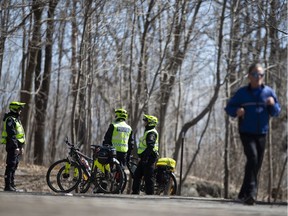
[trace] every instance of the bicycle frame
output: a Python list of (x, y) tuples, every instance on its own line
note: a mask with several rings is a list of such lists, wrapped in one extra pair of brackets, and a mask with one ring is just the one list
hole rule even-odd
[[(89, 179), (91, 176), (91, 169), (92, 171), (90, 164), (92, 164), (94, 160), (81, 152), (72, 144), (66, 138), (65, 143), (69, 146), (70, 150), (67, 159), (68, 159), (70, 163), (66, 163), (64, 173), (69, 173), (71, 164), (73, 162), (75, 162), (80, 165), (81, 168), (84, 173), (84, 178), (86, 177)], [(74, 173), (75, 178), (78, 174), (78, 170), (77, 168), (74, 172)], [(86, 161), (89, 164), (85, 164), (85, 159)], [(82, 160), (80, 159), (84, 159), (84, 161)]]
[[(108, 164), (104, 163), (103, 165), (103, 160), (99, 161), (98, 162), (98, 158), (93, 156), (93, 159), (89, 157), (81, 152), (72, 144), (66, 138), (65, 142), (69, 147), (69, 153), (67, 158), (54, 162), (49, 168), (46, 175), (46, 180), (48, 185), (53, 191), (58, 192), (69, 192), (73, 190), (78, 191), (78, 186), (80, 186), (80, 192), (83, 193), (87, 192), (89, 190), (91, 183), (95, 186), (93, 190), (100, 188), (103, 193), (116, 193), (120, 192), (123, 184), (124, 174), (121, 167), (119, 162), (115, 157), (111, 157)], [(57, 188), (53, 185), (55, 181), (52, 177), (56, 175), (56, 181), (59, 188)], [(102, 148), (101, 146), (92, 145), (92, 149), (97, 147)]]

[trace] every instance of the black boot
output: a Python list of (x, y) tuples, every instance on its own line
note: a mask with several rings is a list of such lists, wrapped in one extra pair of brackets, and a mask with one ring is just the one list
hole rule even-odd
[(15, 177), (14, 178), (15, 174), (15, 171), (13, 171), (11, 175), (11, 184), (10, 184), (12, 188), (13, 188), (17, 191), (14, 179)]
[(11, 187), (15, 189), (17, 191), (16, 185), (15, 185), (13, 181), (11, 184)]
[(4, 178), (5, 180), (5, 186), (4, 191), (8, 191), (15, 192), (16, 190), (13, 186), (12, 188), (11, 179), (11, 174), (9, 173), (7, 174), (6, 174)]
[(11, 186), (12, 185), (5, 185), (4, 191), (16, 192), (16, 189)]

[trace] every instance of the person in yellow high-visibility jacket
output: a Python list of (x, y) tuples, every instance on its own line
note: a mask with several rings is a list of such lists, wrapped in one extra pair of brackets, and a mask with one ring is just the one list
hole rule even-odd
[(126, 123), (128, 116), (126, 109), (120, 108), (115, 110), (115, 121), (114, 121), (110, 124), (108, 129), (104, 136), (103, 145), (108, 145), (112, 146), (116, 149), (117, 157), (118, 160), (122, 166), (126, 166), (126, 163), (129, 163), (131, 153), (134, 147), (134, 143), (133, 134), (132, 128)]
[(4, 191), (17, 191), (14, 180), (15, 176), (15, 172), (18, 166), (20, 157), (24, 152), (23, 148), (25, 143), (25, 134), (24, 129), (20, 120), (20, 114), (25, 104), (25, 103), (13, 101), (9, 105), (10, 112), (5, 114), (3, 120), (4, 121), (2, 133), (1, 144), (5, 144), (7, 154), (6, 161), (6, 166), (4, 180), (5, 178), (5, 186)]
[(159, 153), (158, 152), (158, 133), (155, 128), (158, 123), (157, 117), (150, 115), (145, 114), (143, 119), (145, 128), (144, 135), (140, 138), (137, 153), (140, 158), (140, 160), (135, 171), (134, 176), (132, 188), (132, 194), (139, 194), (140, 190), (140, 186), (142, 177), (144, 176), (145, 186), (145, 193), (148, 195), (154, 195), (154, 181), (153, 177), (155, 164), (158, 158)]

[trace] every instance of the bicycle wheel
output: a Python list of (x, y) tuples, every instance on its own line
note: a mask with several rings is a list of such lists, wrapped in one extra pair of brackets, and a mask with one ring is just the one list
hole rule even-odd
[(77, 188), (81, 180), (82, 176), (82, 171), (79, 165), (73, 162), (72, 163), (67, 159), (63, 159), (58, 161), (57, 161), (50, 166), (48, 170), (46, 175), (46, 179), (47, 183), (51, 190), (55, 192), (69, 193), (70, 192)]
[(177, 182), (175, 174), (171, 172), (169, 172), (168, 175), (165, 176), (166, 180), (160, 183), (156, 181), (155, 188), (156, 189), (155, 191), (157, 195), (176, 195), (177, 189)]
[(127, 174), (126, 174), (124, 169), (122, 169), (124, 177), (122, 186), (121, 191), (121, 193), (123, 193), (126, 187), (127, 183)]
[(122, 168), (119, 163), (113, 162), (111, 163), (110, 164), (110, 170), (104, 169), (104, 172), (97, 168), (97, 172), (94, 174), (96, 175), (95, 178), (96, 184), (98, 187), (98, 191), (104, 193), (109, 193), (116, 194), (121, 193), (125, 176), (124, 175)]
[[(92, 185), (90, 181), (86, 175), (85, 175), (83, 171), (82, 172), (82, 178), (81, 178), (79, 183), (77, 187), (75, 187), (75, 193), (84, 193), (88, 192)], [(62, 191), (67, 191), (67, 189), (72, 185), (69, 185), (69, 181), (68, 183), (64, 177), (64, 181), (63, 178), (64, 175), (65, 177), (65, 166), (63, 166), (59, 171), (58, 175), (57, 176), (57, 181), (59, 186)], [(91, 191), (92, 194), (93, 190), (93, 188)]]

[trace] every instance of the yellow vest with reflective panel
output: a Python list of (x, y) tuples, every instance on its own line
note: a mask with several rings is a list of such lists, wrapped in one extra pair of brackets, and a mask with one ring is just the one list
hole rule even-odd
[(158, 133), (156, 129), (154, 127), (153, 129), (146, 131), (145, 130), (144, 136), (139, 139), (139, 146), (137, 152), (137, 154), (142, 154), (140, 153), (144, 152), (147, 147), (146, 138), (148, 133), (153, 131), (153, 133), (154, 131), (157, 135), (156, 141), (154, 146), (153, 151), (156, 152), (158, 151)]
[(114, 122), (112, 123), (114, 127), (113, 133), (112, 136), (112, 144), (114, 148), (115, 148), (117, 152), (127, 152), (128, 150), (128, 143), (130, 135), (132, 131), (131, 127), (124, 121), (119, 121), (121, 122)]
[(7, 142), (7, 133), (6, 128), (7, 120), (8, 118), (12, 118), (14, 121), (16, 125), (15, 129), (16, 131), (16, 138), (20, 143), (24, 144), (25, 142), (25, 134), (24, 129), (22, 125), (18, 119), (17, 121), (17, 118), (10, 116), (8, 117), (7, 117), (4, 123), (3, 128), (2, 135), (1, 144), (6, 144)]

